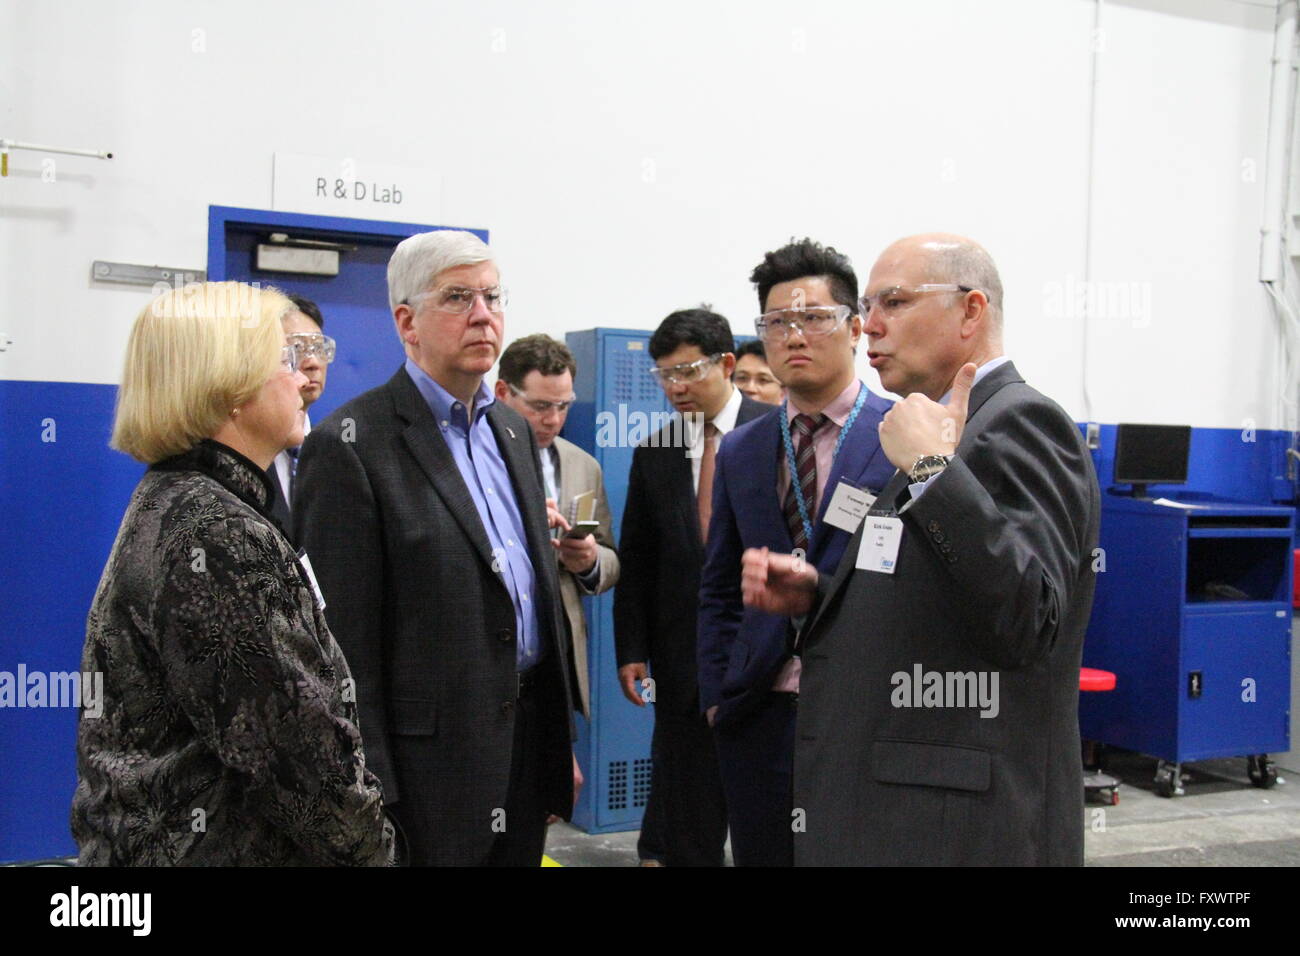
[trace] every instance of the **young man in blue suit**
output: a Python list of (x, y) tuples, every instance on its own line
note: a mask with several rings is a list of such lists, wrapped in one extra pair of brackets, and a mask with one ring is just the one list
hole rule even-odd
[(789, 619), (742, 606), (740, 561), (746, 548), (764, 548), (803, 555), (810, 565), (830, 574), (875, 494), (896, 470), (879, 448), (878, 425), (892, 403), (871, 393), (856, 375), (855, 352), (863, 327), (857, 308), (858, 282), (848, 258), (807, 238), (768, 254), (752, 275), (763, 314), (755, 323), (770, 366), (789, 392), (778, 414), (765, 416), (726, 435), (717, 456), (712, 515), (701, 585), (698, 642), (700, 702), (715, 735), (730, 824), (733, 857), (737, 865), (789, 866), (793, 861), (792, 768), (800, 660), (792, 654), (794, 632)]

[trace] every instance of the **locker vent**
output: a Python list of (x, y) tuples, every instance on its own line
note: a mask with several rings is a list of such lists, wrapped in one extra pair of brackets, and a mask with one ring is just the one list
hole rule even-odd
[(612, 400), (615, 405), (622, 403), (637, 408), (641, 402), (648, 402), (657, 407), (663, 403), (663, 393), (656, 381), (647, 371), (651, 365), (647, 353), (630, 351), (616, 354), (613, 364), (613, 377)]
[(644, 807), (647, 803), (650, 790), (651, 772), (652, 762), (650, 758), (637, 758), (633, 764), (632, 797), (632, 803), (634, 807)]
[(607, 808), (612, 811), (625, 810), (628, 806), (628, 784), (627, 761), (611, 761), (608, 765)]

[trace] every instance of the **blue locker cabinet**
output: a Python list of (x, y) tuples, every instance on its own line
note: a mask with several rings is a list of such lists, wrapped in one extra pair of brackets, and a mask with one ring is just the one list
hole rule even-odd
[[(573, 822), (590, 833), (639, 829), (649, 792), (651, 771), (650, 748), (654, 705), (638, 708), (625, 699), (618, 684), (612, 612), (612, 591), (583, 601), (588, 623), (588, 657), (591, 694), (591, 722), (578, 715), (577, 757), (585, 779)], [(614, 538), (618, 541), (634, 447), (625, 439), (647, 436), (644, 426), (636, 433), (637, 424), (672, 412), (666, 397), (649, 371), (653, 364), (648, 354), (649, 331), (599, 328), (566, 334), (566, 342), (574, 354), (578, 369), (575, 385), (576, 399), (562, 435), (593, 455), (600, 464), (614, 524)]]
[(1083, 738), (1159, 757), (1155, 789), (1163, 796), (1182, 794), (1180, 765), (1187, 761), (1247, 755), (1249, 776), (1256, 786), (1273, 786), (1277, 775), (1266, 754), (1289, 749), (1290, 663), (1294, 509), (1227, 502), (1187, 496), (1169, 504), (1106, 493), (1103, 498), (1097, 590), (1083, 654), (1083, 665), (1115, 672), (1118, 681), (1113, 692), (1081, 694), (1080, 725)]

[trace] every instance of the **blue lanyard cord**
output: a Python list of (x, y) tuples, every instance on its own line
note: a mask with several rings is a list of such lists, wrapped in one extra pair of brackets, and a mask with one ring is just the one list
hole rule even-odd
[[(808, 506), (798, 479), (797, 464), (790, 431), (787, 400), (782, 402), (779, 422), (790, 480), (805, 534), (807, 545), (811, 548), (812, 538), (812, 526), (808, 510)], [(859, 392), (854, 405), (840, 432), (833, 451), (830, 473), (834, 473), (835, 462), (845, 439), (865, 403), (867, 392), (865, 385), (860, 385)]]

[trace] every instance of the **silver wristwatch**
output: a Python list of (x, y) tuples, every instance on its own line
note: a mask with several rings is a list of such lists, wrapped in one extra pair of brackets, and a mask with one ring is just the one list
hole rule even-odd
[(911, 484), (922, 483), (939, 474), (947, 467), (953, 456), (949, 455), (926, 455), (918, 457), (909, 471), (909, 480)]

